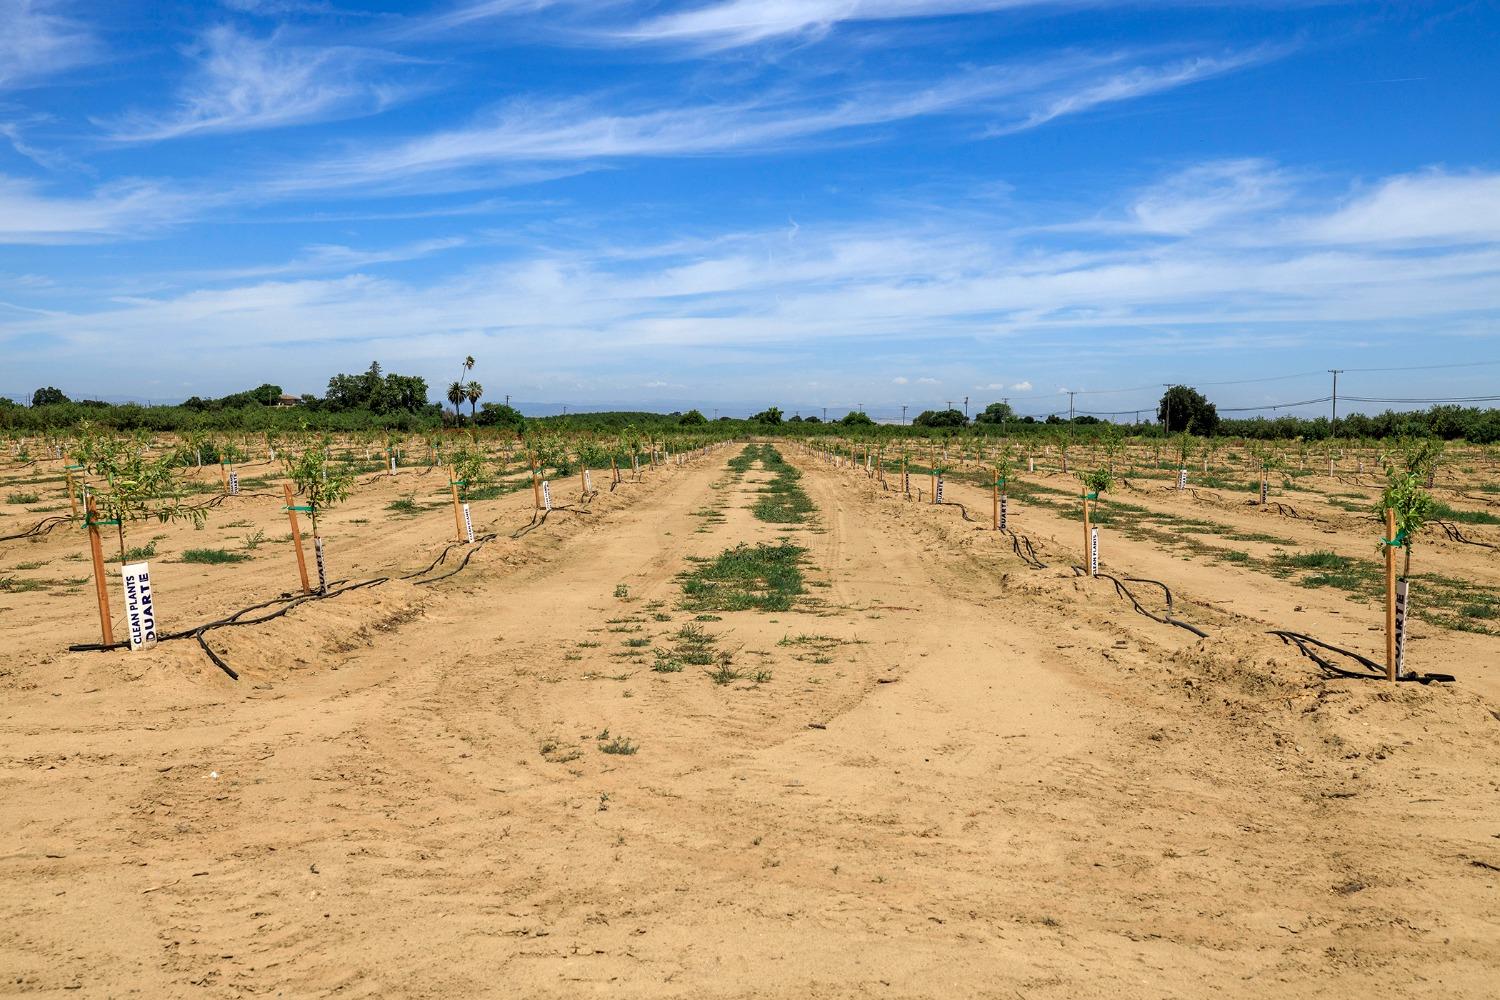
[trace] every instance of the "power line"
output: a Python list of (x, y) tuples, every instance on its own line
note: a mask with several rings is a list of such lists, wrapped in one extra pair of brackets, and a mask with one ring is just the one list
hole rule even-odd
[(1491, 402), (1500, 400), (1500, 396), (1476, 396), (1426, 399), (1422, 398), (1403, 398), (1363, 397), (1345, 395), (1343, 399), (1361, 402), (1411, 404), (1446, 404), (1472, 402)]

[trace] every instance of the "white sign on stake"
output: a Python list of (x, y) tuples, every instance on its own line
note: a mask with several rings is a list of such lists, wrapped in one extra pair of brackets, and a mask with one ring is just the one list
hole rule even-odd
[(397, 462), (394, 452), (390, 456), (390, 472), (393, 476), (397, 470)]
[(1098, 577), (1099, 561), (1099, 532), (1097, 527), (1091, 527), (1090, 548), (1090, 574), (1094, 577)]
[(589, 470), (584, 470), (584, 477), (585, 491), (592, 493), (593, 491), (591, 473)]
[(935, 498), (935, 502), (939, 504), (943, 503), (944, 479), (940, 476), (937, 480), (936, 485)]
[(1409, 606), (1409, 585), (1407, 580), (1401, 580), (1397, 582), (1396, 601), (1396, 638), (1395, 642), (1396, 658), (1396, 676), (1399, 678), (1407, 675), (1404, 665), (1404, 649), (1406, 634), (1406, 623)]
[(904, 483), (903, 485), (905, 494), (909, 495), (911, 491), (910, 482), (910, 473), (906, 472), (904, 475)]
[(1268, 501), (1268, 481), (1263, 479), (1260, 492), (1260, 505), (1265, 506)]
[(1178, 490), (1186, 489), (1188, 481), (1188, 474), (1187, 469), (1183, 468), (1179, 470), (1178, 485)]
[(230, 495), (238, 495), (239, 483), (237, 472), (231, 472), (229, 476), (229, 491)]
[(144, 561), (123, 566), (122, 573), (130, 648), (134, 651), (150, 648), (156, 644), (157, 638), (153, 596), (148, 564)]
[(1008, 495), (1002, 495), (1000, 501), (1000, 507), (999, 530), (1005, 531), (1007, 524)]
[(552, 501), (550, 491), (550, 483), (544, 480), (541, 485), (544, 509), (547, 511), (552, 511)]
[(1029, 472), (1034, 474), (1035, 470), (1035, 463), (1034, 458), (1028, 458), (1029, 466)]
[(475, 536), (471, 516), (470, 507), (467, 502), (462, 505), (463, 518), (468, 542), (472, 544), (475, 540)]

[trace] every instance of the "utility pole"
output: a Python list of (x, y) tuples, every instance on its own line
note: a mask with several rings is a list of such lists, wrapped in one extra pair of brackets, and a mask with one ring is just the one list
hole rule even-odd
[(857, 405), (857, 411), (862, 414), (864, 413), (863, 403), (859, 402)]
[(908, 407), (905, 403), (901, 406), (902, 412), (902, 424), (905, 425), (906, 423), (906, 415)]
[(718, 408), (714, 408), (713, 413), (714, 411), (714, 418), (716, 422), (718, 418)]
[(969, 414), (969, 397), (965, 395), (964, 401), (965, 413), (965, 417), (967, 421)]
[(949, 400), (946, 405), (947, 410), (953, 410), (953, 401)]
[(1336, 438), (1337, 434), (1337, 387), (1338, 377), (1344, 370), (1331, 369), (1327, 371), (1332, 375), (1332, 419), (1331, 436)]
[(1075, 417), (1074, 402), (1076, 391), (1069, 390), (1068, 394), (1070, 398), (1069, 403), (1069, 421), (1070, 423), (1074, 422)]
[(509, 407), (509, 401), (511, 397), (510, 394), (506, 394), (504, 398), (505, 398), (505, 404)]
[(1170, 433), (1170, 394), (1171, 384), (1163, 384), (1164, 389), (1168, 392), (1164, 395), (1165, 409), (1165, 414), (1163, 424), (1163, 431), (1164, 437)]
[(827, 406), (822, 407), (823, 417), (823, 422), (827, 423)]

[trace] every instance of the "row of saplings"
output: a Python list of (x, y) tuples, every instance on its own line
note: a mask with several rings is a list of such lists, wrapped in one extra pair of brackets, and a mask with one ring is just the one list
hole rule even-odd
[[(1424, 484), (1431, 484), (1442, 443), (1429, 439), (1413, 439), (1381, 453), (1387, 479), (1374, 512), (1384, 520), (1385, 532), (1378, 545), (1385, 558), (1386, 652), (1385, 670), (1388, 681), (1412, 675), (1405, 670), (1404, 643), (1407, 617), (1410, 609), (1409, 582), (1412, 549), (1417, 536), (1436, 513), (1435, 500)], [(1098, 528), (1091, 524), (1091, 506), (1113, 487), (1116, 478), (1111, 463), (1094, 469), (1074, 472), (1081, 485), (1080, 496), (1084, 534), (1084, 563), (1090, 576), (1099, 576)], [(1017, 468), (1017, 454), (1008, 444), (993, 461), (993, 529), (1006, 530), (1008, 508), (1007, 481)], [(1255, 447), (1252, 452), (1260, 473), (1260, 504), (1267, 504), (1269, 476), (1280, 466), (1280, 456), (1270, 447)], [(933, 480), (931, 503), (942, 503), (943, 470), (934, 459), (930, 472)], [(866, 447), (862, 462), (867, 472), (884, 478), (884, 463)], [(901, 488), (908, 496), (911, 492), (905, 452), (901, 458)], [(849, 464), (862, 464), (853, 446), (847, 450)], [(837, 453), (825, 451), (825, 455), (838, 461)], [(1401, 567), (1397, 568), (1397, 551), (1402, 552)]]
[[(150, 648), (157, 640), (153, 589), (148, 562), (129, 562), (125, 531), (131, 522), (191, 522), (196, 529), (205, 526), (209, 510), (222, 496), (205, 501), (190, 491), (175, 473), (181, 457), (172, 453), (149, 458), (146, 437), (87, 436), (77, 443), (77, 462), (65, 467), (68, 496), (76, 517), (80, 504), (89, 539), (103, 646), (114, 646), (114, 631), (100, 529), (113, 528), (118, 542), (129, 646), (133, 649)], [(320, 517), (349, 496), (357, 471), (351, 461), (335, 461), (332, 440), (326, 436), (303, 441), (300, 448), (283, 448), (279, 456), (286, 477), (283, 492), (303, 593), (312, 593), (298, 514), (305, 514), (311, 522), (318, 593), (327, 594), (328, 579)], [(449, 470), (458, 541), (475, 542), (469, 503), (472, 496), (497, 482), (505, 467), (494, 467), (475, 438), (453, 452), (434, 457)], [(542, 477), (543, 457), (532, 451), (527, 456), (536, 509), (551, 510), (550, 486)], [(652, 446), (648, 456), (652, 466), (672, 453)], [(585, 466), (579, 474), (585, 495), (592, 492), (591, 474)], [(225, 478), (225, 494), (237, 493), (237, 478)], [(638, 476), (640, 467), (632, 447), (631, 466)], [(612, 457), (610, 469), (618, 482), (620, 474)], [(89, 482), (91, 476), (104, 483), (102, 488)]]

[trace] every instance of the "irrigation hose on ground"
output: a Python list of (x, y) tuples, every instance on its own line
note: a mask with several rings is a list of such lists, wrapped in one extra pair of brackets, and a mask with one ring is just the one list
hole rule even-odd
[[(1159, 586), (1163, 590), (1167, 606), (1165, 615), (1158, 615), (1144, 607), (1122, 580), (1105, 573), (1098, 573), (1097, 577), (1111, 581), (1117, 592), (1131, 602), (1136, 611), (1158, 622), (1175, 626), (1191, 632), (1201, 638), (1207, 638), (1208, 634), (1198, 627), (1173, 616), (1173, 599), (1171, 591), (1165, 583), (1153, 579), (1128, 577), (1124, 578), (1125, 582), (1148, 584)], [(1075, 565), (1070, 567), (1078, 576), (1088, 575), (1083, 567)]]
[(1433, 522), (1440, 526), (1450, 540), (1465, 544), (1493, 549), (1500, 548), (1494, 544), (1475, 540), (1465, 537), (1455, 523), (1437, 519)]
[[(1296, 645), (1302, 654), (1312, 660), (1323, 670), (1329, 674), (1353, 679), (1386, 681), (1386, 671), (1384, 666), (1363, 655), (1331, 644), (1302, 633), (1287, 630), (1273, 629), (1267, 633), (1278, 637), (1286, 644)], [(1410, 674), (1398, 677), (1398, 681), (1426, 684), (1435, 682), (1446, 683), (1456, 682), (1456, 677), (1448, 674)], [(1350, 670), (1339, 666), (1317, 651), (1317, 649), (1335, 653), (1348, 657), (1367, 669), (1363, 671)]]
[(47, 534), (60, 524), (72, 521), (71, 517), (54, 515), (45, 518), (25, 531), (15, 534), (0, 537), (0, 542), (16, 540), (31, 537), (38, 537)]

